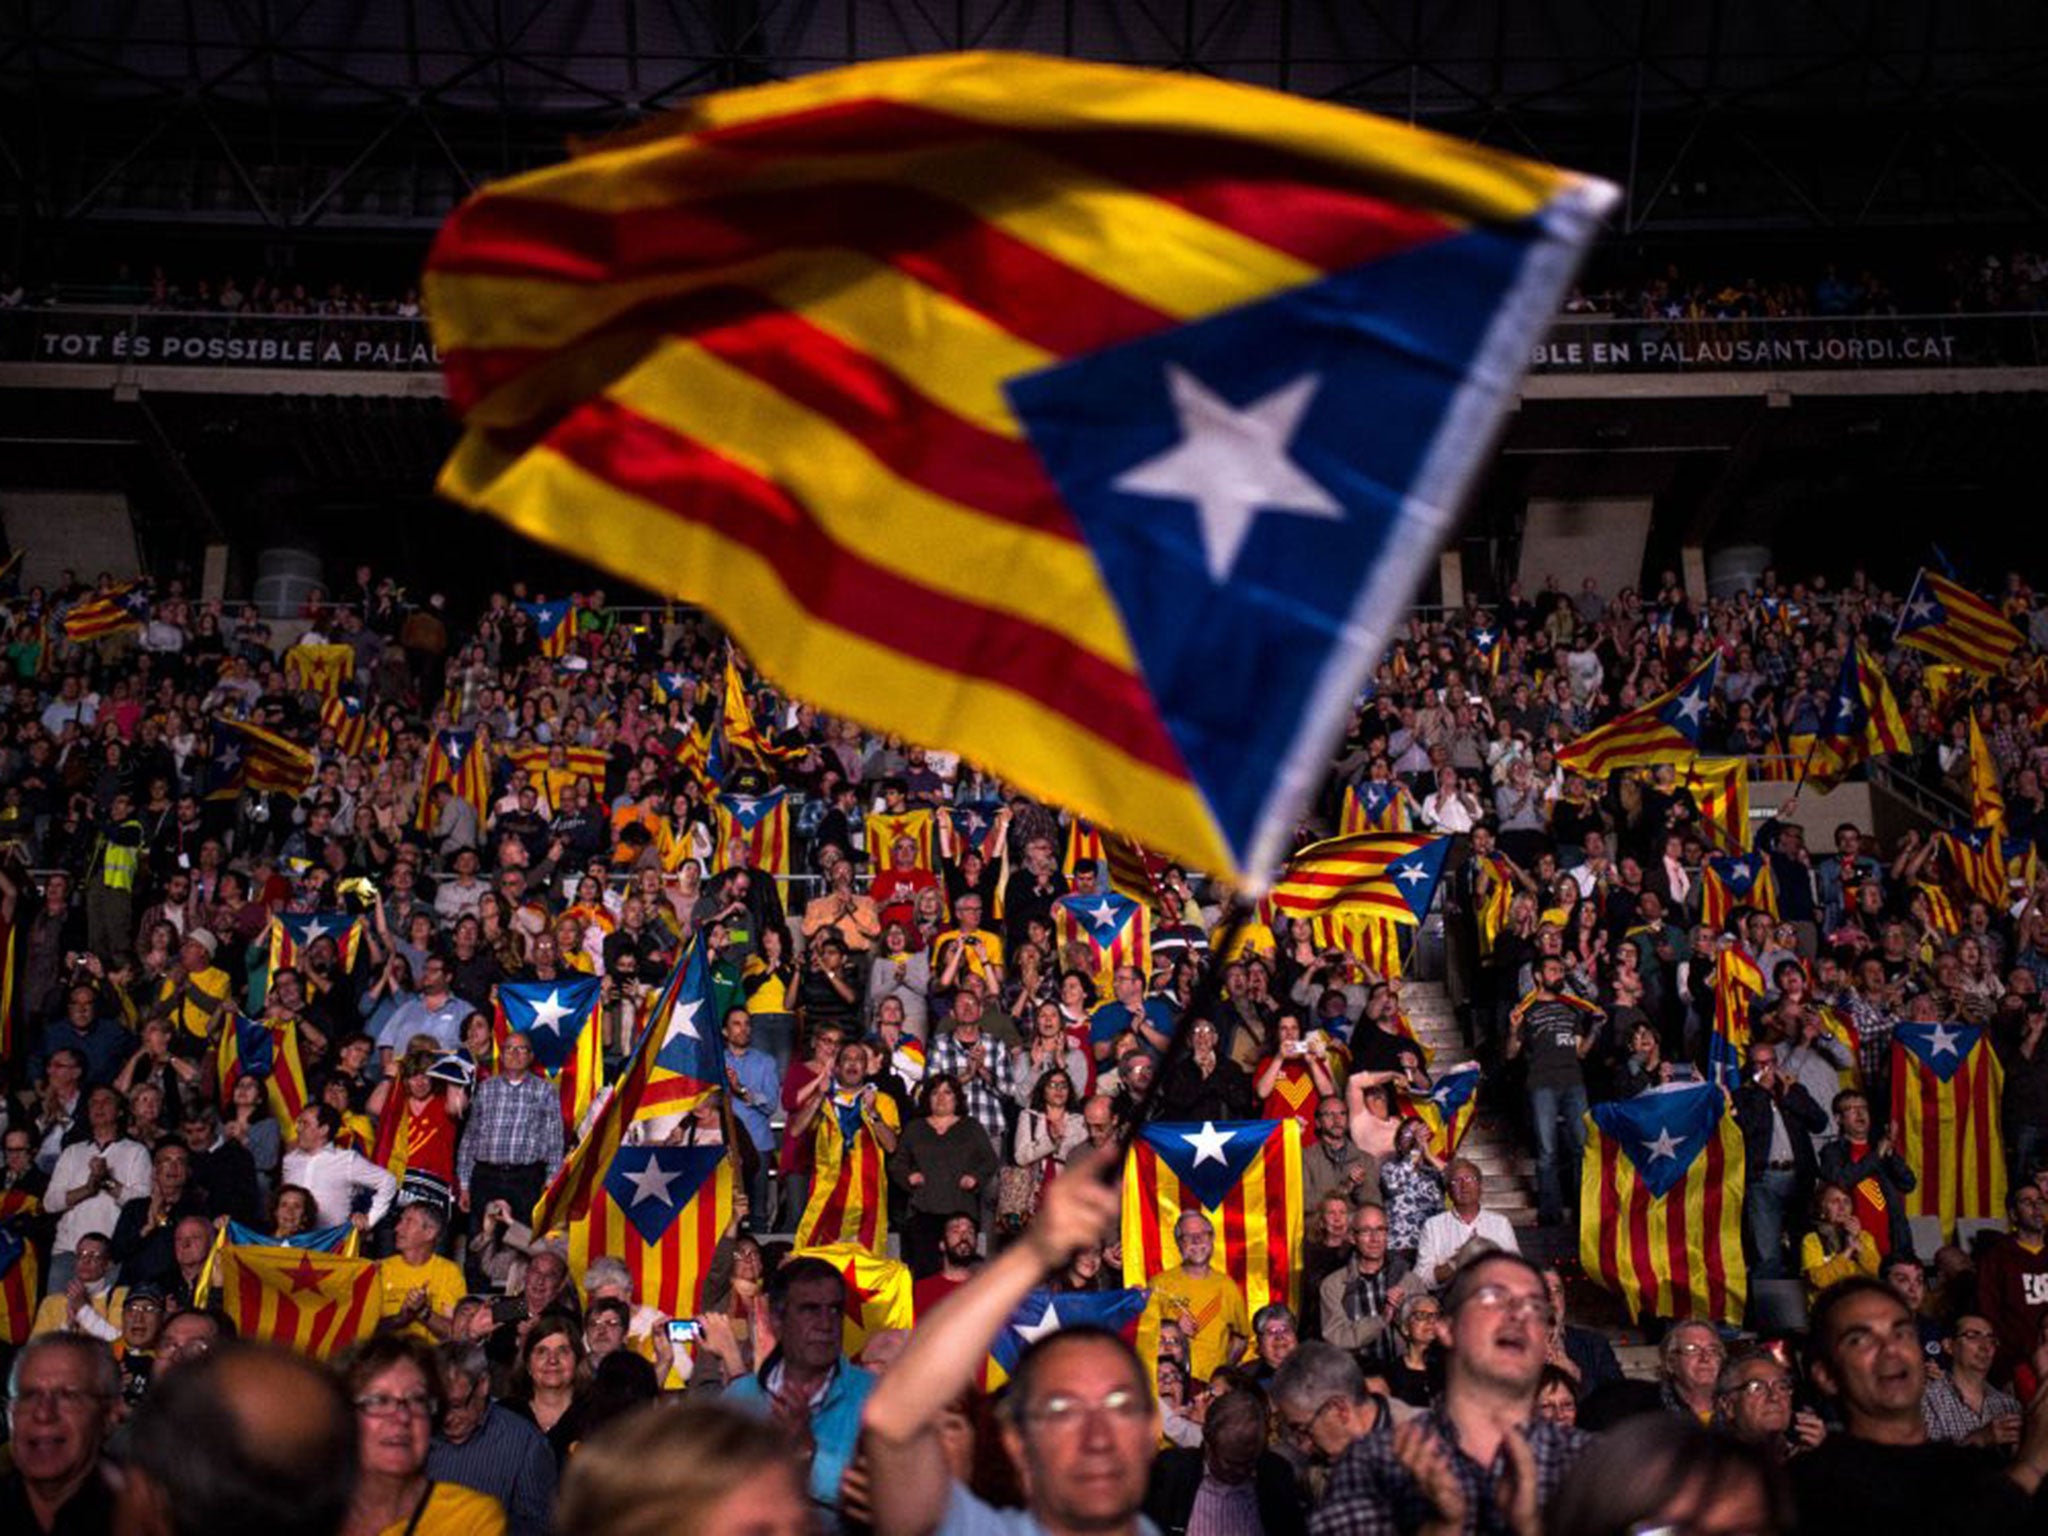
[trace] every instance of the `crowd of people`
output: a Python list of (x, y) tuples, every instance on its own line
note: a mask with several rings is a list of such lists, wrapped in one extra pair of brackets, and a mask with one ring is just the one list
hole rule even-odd
[[(1753, 757), (1759, 776), (1793, 777), (1851, 642), (1881, 658), (1916, 746), (1895, 768), (1970, 796), (1956, 745), (1974, 710), (2004, 780), (2005, 832), (2023, 846), (2048, 836), (2037, 731), (2048, 607), (2016, 576), (1997, 595), (2030, 644), (1972, 692), (1937, 686), (1891, 633), (1901, 599), (1858, 573), (1694, 604), (1669, 575), (1652, 592), (1541, 591), (1412, 621), (1359, 706), (1301, 838), (1334, 830), (1350, 791), (1453, 841), (1442, 897), (1448, 986), (1492, 1105), (1537, 1148), (1539, 1223), (1573, 1220), (1583, 1111), (1710, 1070), (1711, 955), (1739, 943), (1766, 977), (1733, 1107), (1748, 1149), (1743, 1221), (1753, 1274), (1807, 1281), (1806, 1328), (1670, 1327), (1657, 1382), (1625, 1380), (1603, 1335), (1566, 1317), (1581, 1276), (1532, 1262), (1464, 1157), (1438, 1157), (1407, 1107), (1430, 1085), (1430, 1059), (1405, 1024), (1400, 967), (1317, 944), (1310, 926), (1227, 921), (1224, 891), (1196, 872), (1150, 863), (1151, 951), (1107, 966), (1057, 904), (1110, 891), (1110, 870), (1068, 854), (1068, 820), (946, 753), (875, 736), (745, 684), (757, 729), (724, 736), (725, 777), (712, 783), (705, 742), (730, 724), (724, 639), (695, 614), (621, 615), (602, 592), (576, 594), (552, 644), (526, 590), (462, 616), (363, 567), (310, 604), (294, 643), (351, 651), (350, 712), (309, 686), (256, 615), (165, 590), (136, 628), (77, 643), (53, 620), (94, 593), (72, 577), (7, 605), (11, 690), (0, 718), (0, 906), (12, 943), (0, 1229), (34, 1246), (43, 1283), (10, 1378), (13, 1466), (0, 1505), (41, 1531), (98, 1529), (114, 1516), (185, 1531), (234, 1481), (176, 1453), (201, 1438), (242, 1477), (290, 1475), (327, 1492), (277, 1516), (364, 1531), (648, 1529), (747, 1498), (750, 1522), (880, 1529), (1221, 1531), (1863, 1529), (1945, 1516), (2020, 1529), (2048, 1461), (2048, 1066), (2041, 878), (2017, 858), (2010, 900), (1974, 899), (1930, 839), (1843, 825), (1820, 852), (1782, 815), (1754, 834), (1776, 878), (1775, 913), (1738, 906), (1716, 932), (1700, 909), (1711, 830), (1670, 766), (1593, 785), (1557, 766), (1557, 748), (1721, 655), (1703, 750)], [(712, 957), (724, 1090), (649, 1134), (728, 1150), (744, 1191), (681, 1333), (613, 1258), (583, 1265), (530, 1215), (576, 1137), (524, 1031), (496, 1027), (501, 987), (596, 976), (603, 1055), (616, 1071), (690, 944)], [(1287, 1119), (1302, 1125), (1302, 1285), (1290, 1301), (1249, 1308), (1206, 1217), (1183, 1210), (1132, 1348), (1115, 1331), (1041, 1328), (993, 1406), (976, 1388), (993, 1342), (1028, 1294), (1114, 1290), (1125, 1270), (1113, 1161), (1136, 1123)], [(1891, 1030), (1917, 1020), (1983, 1024), (2002, 1061), (2010, 1230), (1918, 1253), (1902, 1205), (1913, 1178), (1886, 1091)], [(286, 1423), (250, 1406), (297, 1366), (255, 1350), (206, 1298), (206, 1258), (225, 1223), (278, 1240), (349, 1224), (383, 1269), (384, 1325)], [(798, 1250), (852, 1236), (820, 1189), (859, 1154), (881, 1171), (873, 1240), (910, 1266), (918, 1326), (845, 1355), (846, 1270)], [(305, 788), (220, 794), (219, 715), (309, 746)], [(244, 1011), (299, 1055), (308, 1102), (284, 1125), (259, 1071), (223, 1079), (221, 1042)], [(789, 878), (754, 867), (716, 797), (791, 792)], [(426, 773), (442, 730), (470, 730), (492, 769), (480, 807)], [(923, 807), (958, 812), (928, 846), (870, 829)], [(326, 916), (335, 928), (281, 956), (274, 922)], [(1823, 1005), (1854, 1020), (1851, 1060), (1820, 1026)], [(409, 1150), (396, 1171), (378, 1153), (392, 1122)]]

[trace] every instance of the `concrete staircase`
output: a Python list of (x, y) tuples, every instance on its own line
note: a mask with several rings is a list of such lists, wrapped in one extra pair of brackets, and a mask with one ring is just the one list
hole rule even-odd
[[(1489, 1110), (1481, 1108), (1459, 1151), (1477, 1165), (1484, 1176), (1484, 1206), (1505, 1215), (1519, 1233), (1537, 1231), (1533, 1160), (1515, 1141), (1511, 1128)], [(1441, 982), (1404, 981), (1401, 1002), (1414, 1031), (1432, 1053), (1431, 1071), (1434, 1076), (1473, 1059), (1459, 1029), (1446, 989)]]

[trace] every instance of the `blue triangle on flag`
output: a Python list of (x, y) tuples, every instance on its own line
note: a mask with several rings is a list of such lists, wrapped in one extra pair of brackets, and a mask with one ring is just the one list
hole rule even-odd
[(1950, 1023), (1902, 1023), (1895, 1027), (1893, 1038), (1942, 1081), (1950, 1080), (1970, 1057), (1978, 1045), (1982, 1032), (1978, 1027)]
[(550, 1076), (558, 1075), (568, 1060), (597, 999), (603, 979), (593, 976), (570, 981), (500, 982), (497, 994), (509, 1029), (526, 1034), (533, 1047), (535, 1064)]
[(1634, 1167), (1638, 1179), (1660, 1198), (1683, 1179), (1717, 1129), (1725, 1105), (1719, 1087), (1709, 1084), (1668, 1084), (1631, 1098), (1596, 1105), (1592, 1112), (1600, 1131), (1615, 1142)]
[(1128, 924), (1137, 904), (1132, 899), (1118, 892), (1104, 892), (1089, 896), (1071, 895), (1060, 899), (1060, 904), (1073, 918), (1084, 926), (1097, 944), (1105, 948), (1112, 945)]
[(619, 1149), (605, 1175), (604, 1188), (609, 1199), (649, 1245), (658, 1243), (680, 1214), (714, 1173), (726, 1155), (723, 1146), (626, 1146)]
[(1271, 1137), (1279, 1131), (1282, 1122), (1271, 1120), (1254, 1121), (1153, 1124), (1144, 1128), (1141, 1138), (1190, 1190), (1205, 1209), (1220, 1206), (1244, 1175), (1247, 1168), (1262, 1155)]
[(1068, 1327), (1097, 1327), (1121, 1333), (1141, 1315), (1150, 1293), (1142, 1288), (1107, 1291), (1054, 1293), (1040, 1288), (1029, 1293), (991, 1345), (990, 1353), (1005, 1372), (1013, 1372), (1023, 1353), (1041, 1337)]
[(1393, 883), (1419, 921), (1426, 914), (1442, 872), (1450, 841), (1448, 837), (1432, 839), (1420, 847), (1389, 862), (1384, 876)]
[(1482, 1073), (1479, 1065), (1468, 1063), (1453, 1068), (1439, 1078), (1427, 1097), (1447, 1120), (1452, 1116), (1473, 1096), (1480, 1084)]

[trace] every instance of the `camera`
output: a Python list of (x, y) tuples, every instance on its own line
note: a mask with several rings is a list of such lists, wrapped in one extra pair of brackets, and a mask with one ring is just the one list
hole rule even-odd
[(671, 1345), (679, 1348), (688, 1345), (694, 1345), (700, 1341), (703, 1333), (702, 1324), (697, 1318), (688, 1319), (671, 1319), (667, 1324), (667, 1332)]

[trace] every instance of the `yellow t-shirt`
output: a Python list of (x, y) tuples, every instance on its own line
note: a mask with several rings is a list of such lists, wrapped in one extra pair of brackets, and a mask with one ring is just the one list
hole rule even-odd
[(1178, 1266), (1161, 1272), (1152, 1282), (1152, 1295), (1140, 1325), (1139, 1349), (1144, 1358), (1156, 1361), (1161, 1323), (1175, 1321), (1183, 1308), (1193, 1315), (1198, 1330), (1189, 1343), (1189, 1373), (1204, 1381), (1226, 1362), (1230, 1336), (1250, 1339), (1250, 1325), (1243, 1296), (1227, 1274), (1214, 1267), (1206, 1277), (1194, 1277)]
[[(403, 1309), (407, 1298), (414, 1289), (425, 1289), (432, 1314), (445, 1318), (451, 1315), (454, 1307), (468, 1292), (461, 1269), (451, 1261), (438, 1255), (430, 1256), (424, 1264), (415, 1266), (396, 1253), (379, 1261), (379, 1272), (383, 1290), (383, 1318), (395, 1318)], [(407, 1330), (419, 1337), (433, 1338), (422, 1322), (415, 1321)]]
[(380, 1536), (404, 1536), (410, 1524), (411, 1536), (505, 1536), (508, 1521), (502, 1504), (494, 1497), (453, 1483), (435, 1482), (430, 1488), (427, 1503), (416, 1522), (401, 1520), (387, 1526)]
[[(229, 975), (218, 967), (210, 966), (187, 977), (186, 994), (170, 1012), (171, 1020), (197, 1039), (205, 1039), (219, 1007), (228, 997), (231, 986)], [(160, 985), (157, 999), (159, 1003), (169, 1001), (177, 989), (172, 977), (166, 977)]]
[[(981, 941), (979, 949), (966, 949), (962, 956), (962, 972), (974, 974), (984, 980), (990, 979), (992, 970), (1000, 968), (1004, 962), (1004, 949), (1000, 937), (986, 930), (976, 930), (973, 936)], [(960, 929), (947, 929), (933, 940), (933, 970), (935, 978), (950, 958), (949, 946), (960, 946), (965, 936)]]

